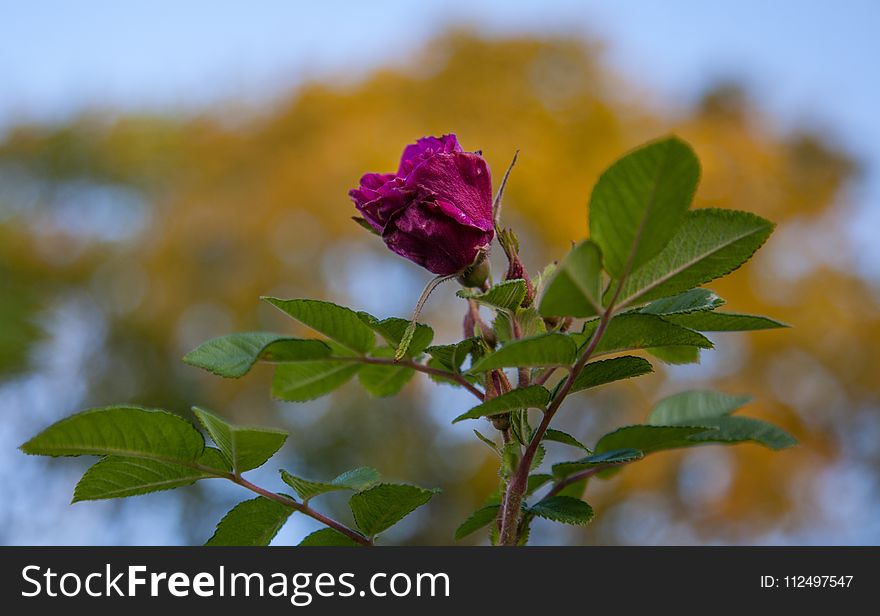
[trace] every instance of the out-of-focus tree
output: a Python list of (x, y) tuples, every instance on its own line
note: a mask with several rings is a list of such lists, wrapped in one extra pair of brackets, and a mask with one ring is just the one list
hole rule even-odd
[[(429, 386), (416, 380), (393, 402), (369, 399), (355, 383), (329, 399), (305, 405), (281, 405), (270, 402), (267, 369), (239, 381), (221, 381), (180, 363), (180, 355), (208, 337), (238, 331), (291, 327), (257, 299), (260, 295), (325, 298), (386, 314), (405, 315), (426, 278), (424, 272), (396, 258), (349, 220), (353, 212), (345, 194), (364, 170), (394, 170), (400, 146), (422, 135), (456, 132), (467, 149), (482, 149), (498, 180), (516, 149), (521, 153), (506, 195), (505, 216), (519, 230), (530, 268), (564, 255), (570, 242), (586, 236), (587, 191), (603, 168), (627, 149), (661, 134), (676, 132), (693, 144), (705, 166), (696, 204), (752, 210), (780, 224), (768, 247), (743, 269), (712, 287), (737, 311), (787, 315), (794, 329), (727, 338), (698, 366), (661, 369), (657, 375), (581, 398), (561, 415), (563, 425), (587, 441), (614, 425), (640, 419), (657, 396), (688, 385), (755, 394), (751, 414), (771, 419), (799, 436), (803, 447), (773, 456), (757, 447), (665, 454), (590, 488), (588, 498), (599, 513), (596, 523), (573, 536), (535, 535), (549, 541), (631, 542), (756, 541), (827, 522), (820, 477), (844, 455), (869, 466), (875, 447), (845, 452), (843, 443), (870, 425), (878, 431), (880, 312), (869, 284), (847, 270), (844, 191), (857, 168), (820, 133), (779, 134), (739, 89), (726, 85), (710, 89), (698, 104), (671, 115), (653, 108), (645, 94), (602, 67), (599, 47), (575, 40), (484, 40), (467, 33), (455, 33), (430, 43), (404, 67), (376, 72), (356, 82), (304, 84), (286, 101), (261, 115), (242, 117), (234, 112), (192, 119), (91, 116), (57, 127), (23, 126), (12, 129), (0, 147), (0, 372), (39, 367), (40, 324), (49, 324), (66, 301), (83, 301), (102, 323), (99, 344), (82, 370), (88, 388), (75, 400), (60, 396), (58, 416), (79, 406), (128, 401), (181, 410), (196, 402), (240, 420), (293, 427), (289, 454), (305, 475), (330, 476), (347, 465), (371, 464), (390, 476), (445, 488), (431, 506), (432, 523), (399, 540), (440, 544), (495, 485), (493, 454), (447, 423), (461, 411), (462, 399), (426, 397)], [(437, 325), (438, 339), (450, 338), (461, 322), (448, 314), (450, 287), (433, 298), (424, 319)]]

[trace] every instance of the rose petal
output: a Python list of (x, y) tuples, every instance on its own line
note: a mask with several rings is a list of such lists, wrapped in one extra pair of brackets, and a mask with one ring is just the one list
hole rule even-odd
[(436, 195), (442, 200), (451, 204), (464, 215), (460, 220), (485, 231), (493, 230), (492, 195), (491, 178), (485, 160), (476, 154), (464, 152), (437, 153), (417, 166), (407, 178), (406, 184), (409, 188), (417, 186)]
[(358, 210), (363, 214), (365, 219), (378, 231), (382, 231), (390, 216), (406, 204), (405, 196), (400, 193), (404, 183), (393, 174), (383, 174), (371, 173), (365, 175), (361, 178), (360, 187), (349, 191), (349, 195)]
[(462, 148), (458, 142), (455, 134), (450, 134), (439, 137), (424, 137), (420, 139), (414, 144), (407, 145), (402, 154), (397, 176), (405, 177), (423, 160), (434, 154), (438, 153), (461, 152)]
[(431, 200), (420, 200), (403, 209), (385, 226), (383, 238), (391, 250), (439, 275), (458, 273), (473, 263), (479, 250), (491, 243), (493, 231), (478, 228), (461, 220), (461, 211), (447, 203)]

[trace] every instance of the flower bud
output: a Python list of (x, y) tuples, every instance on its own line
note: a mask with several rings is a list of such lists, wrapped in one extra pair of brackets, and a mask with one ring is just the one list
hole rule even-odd
[(476, 264), (481, 254), (487, 253), (494, 234), (491, 176), (487, 165), (481, 154), (463, 151), (454, 134), (438, 137), (425, 137), (405, 148), (397, 173), (390, 174), (368, 173), (361, 178), (359, 187), (350, 191), (350, 196), (368, 224), (378, 232), (391, 250), (438, 275), (460, 274)]

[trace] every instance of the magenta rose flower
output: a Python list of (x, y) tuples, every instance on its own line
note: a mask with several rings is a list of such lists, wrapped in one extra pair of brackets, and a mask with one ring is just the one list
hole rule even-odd
[(348, 193), (366, 221), (378, 232), (391, 250), (439, 275), (457, 274), (474, 264), (478, 256), (487, 249), (494, 236), (491, 177), (487, 164), (479, 154), (463, 151), (454, 134), (437, 137), (425, 137), (404, 148), (397, 174), (368, 173), (361, 178), (359, 187)]

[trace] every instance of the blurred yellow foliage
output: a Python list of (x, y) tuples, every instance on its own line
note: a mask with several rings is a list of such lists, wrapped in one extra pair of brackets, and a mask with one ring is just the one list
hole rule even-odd
[[(191, 402), (213, 407), (235, 419), (293, 426), (292, 444), (299, 465), (330, 476), (349, 463), (373, 464), (390, 476), (445, 488), (429, 523), (407, 541), (445, 544), (455, 525), (495, 487), (497, 465), (487, 448), (451, 437), (443, 424), (461, 412), (425, 395), (435, 385), (419, 380), (393, 401), (368, 400), (355, 383), (327, 401), (302, 406), (275, 406), (269, 401), (267, 368), (237, 382), (218, 380), (179, 363), (179, 356), (200, 339), (233, 331), (292, 328), (256, 299), (267, 294), (331, 299), (361, 308), (356, 277), (368, 266), (379, 269), (366, 281), (381, 295), (392, 271), (405, 299), (386, 308), (402, 314), (429, 275), (396, 258), (349, 220), (354, 212), (345, 195), (365, 170), (393, 170), (402, 146), (423, 135), (455, 132), (466, 149), (482, 149), (498, 181), (515, 150), (521, 150), (505, 199), (505, 216), (521, 235), (526, 263), (532, 270), (564, 255), (570, 243), (585, 236), (588, 193), (600, 172), (627, 149), (673, 131), (691, 143), (702, 160), (703, 177), (695, 205), (750, 209), (779, 223), (779, 230), (751, 264), (710, 287), (728, 300), (728, 309), (770, 315), (793, 324), (792, 330), (722, 335), (702, 370), (672, 369), (673, 382), (660, 374), (579, 399), (562, 413), (563, 425), (588, 442), (615, 425), (640, 420), (658, 397), (689, 386), (752, 393), (755, 399), (748, 412), (784, 426), (801, 439), (803, 446), (777, 455), (750, 445), (727, 449), (720, 459), (731, 473), (729, 485), (696, 500), (689, 498), (681, 467), (692, 453), (658, 455), (589, 490), (588, 498), (600, 514), (592, 527), (570, 531), (575, 542), (635, 542), (613, 509), (634, 494), (646, 509), (658, 502), (694, 536), (723, 541), (753, 541), (772, 530), (793, 530), (817, 516), (809, 480), (839, 455), (840, 441), (879, 394), (880, 312), (867, 284), (825, 255), (845, 240), (840, 194), (856, 167), (817, 133), (779, 135), (735, 87), (711, 89), (696, 106), (670, 114), (653, 108), (647, 95), (601, 67), (599, 46), (572, 40), (482, 39), (461, 31), (432, 42), (403, 66), (352, 80), (309, 83), (260, 116), (234, 112), (197, 118), (87, 117), (60, 127), (23, 126), (13, 129), (0, 147), (0, 271), (3, 308), (0, 332), (20, 329), (25, 311), (10, 306), (42, 304), (44, 320), (53, 304), (73, 292), (87, 292), (103, 310), (109, 328), (98, 363), (88, 366), (87, 405), (131, 400), (183, 411)], [(143, 203), (147, 213), (93, 210), (73, 215), (122, 217), (108, 238), (70, 229), (64, 196), (71, 185), (123, 188)], [(452, 288), (442, 290), (426, 317), (446, 342), (458, 333)], [(683, 541), (681, 534), (646, 536), (649, 541)], [(0, 345), (22, 345), (22, 339), (3, 334)]]

